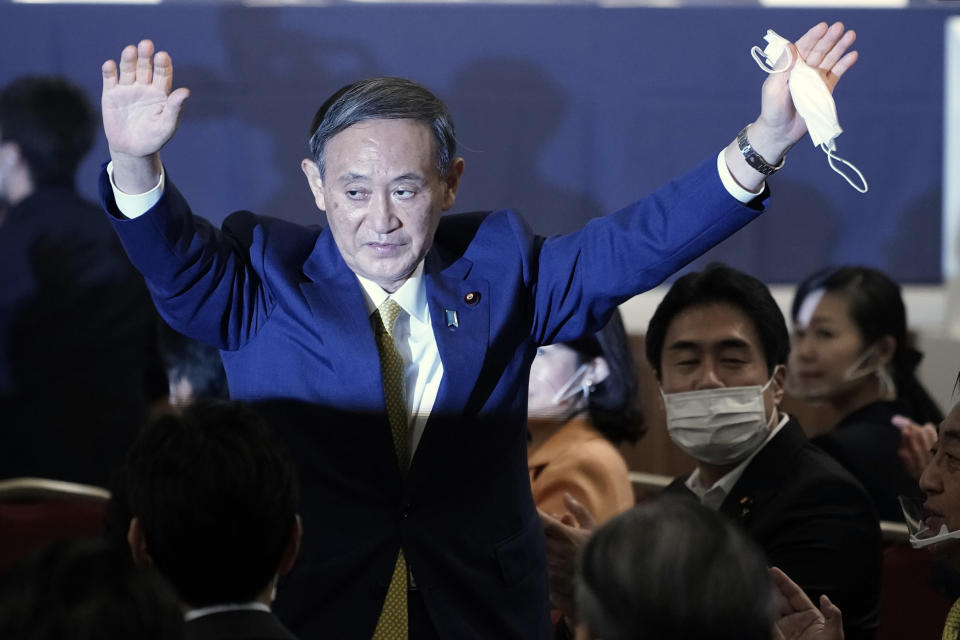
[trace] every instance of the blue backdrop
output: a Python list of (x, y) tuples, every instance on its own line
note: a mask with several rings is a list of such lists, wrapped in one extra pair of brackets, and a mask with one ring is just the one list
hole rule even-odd
[[(724, 260), (772, 282), (793, 282), (826, 263), (857, 262), (883, 267), (905, 283), (940, 281), (944, 20), (950, 13), (941, 9), (865, 10), (777, 10), (757, 8), (604, 8), (592, 6), (366, 5), (260, 8), (231, 5), (67, 6), (0, 4), (0, 84), (27, 72), (65, 74), (99, 99), (101, 61), (118, 57), (123, 45), (148, 36), (173, 55), (176, 84), (193, 90), (178, 133), (163, 154), (168, 171), (198, 212), (217, 222), (239, 207), (308, 223), (319, 219), (299, 167), (312, 114), (326, 96), (350, 80), (372, 75), (405, 75), (425, 84), (447, 101), (456, 119), (467, 170), (456, 211), (512, 206), (522, 211), (537, 231), (550, 234), (576, 228), (591, 216), (616, 209), (716, 153), (759, 113), (759, 86), (765, 78), (747, 52), (771, 28), (793, 39), (816, 21), (840, 19), (857, 31), (861, 60), (835, 94), (844, 134), (838, 139), (839, 154), (858, 166), (870, 182), (870, 193), (861, 196), (828, 168), (824, 154), (803, 140), (789, 157), (786, 170), (771, 180), (774, 197), (769, 213), (704, 258)], [(93, 196), (97, 169), (107, 156), (103, 139), (81, 170), (81, 190)]]

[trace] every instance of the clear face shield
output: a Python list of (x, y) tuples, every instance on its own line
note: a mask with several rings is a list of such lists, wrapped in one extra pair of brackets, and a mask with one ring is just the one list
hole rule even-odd
[(952, 539), (960, 539), (960, 531), (949, 531), (946, 524), (938, 521), (939, 527), (930, 525), (921, 502), (916, 499), (901, 496), (898, 498), (910, 536), (909, 540), (912, 547), (917, 549), (940, 543)]

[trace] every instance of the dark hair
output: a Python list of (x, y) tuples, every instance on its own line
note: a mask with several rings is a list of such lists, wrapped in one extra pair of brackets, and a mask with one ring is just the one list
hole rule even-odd
[(127, 549), (114, 546), (100, 540), (68, 540), (58, 542), (30, 556), (5, 573), (0, 588), (0, 637), (13, 640), (60, 640), (64, 638), (91, 640), (102, 638), (135, 638), (143, 640), (175, 640), (183, 637), (183, 615), (174, 592), (155, 572), (135, 567)]
[(0, 94), (0, 141), (15, 141), (29, 167), (31, 179), (35, 186), (58, 185), (72, 185), (77, 168), (82, 158), (91, 148), (98, 123), (98, 119), (83, 91), (60, 77), (25, 76), (11, 82)]
[(677, 315), (691, 307), (713, 304), (728, 304), (742, 311), (751, 321), (761, 341), (768, 370), (771, 374), (777, 365), (786, 364), (789, 353), (789, 335), (784, 317), (779, 307), (765, 284), (753, 276), (720, 263), (712, 263), (700, 272), (692, 272), (681, 277), (674, 283), (657, 308), (649, 323), (646, 338), (646, 355), (656, 374), (660, 378), (663, 347), (669, 325)]
[(632, 509), (611, 519), (595, 532), (583, 550), (576, 593), (580, 618), (595, 637), (607, 640), (633, 640), (639, 638), (682, 640), (699, 640), (705, 636), (719, 640), (769, 640), (775, 619), (772, 587), (763, 555), (753, 542), (719, 514), (688, 498), (665, 496), (656, 501)]
[(141, 521), (148, 551), (157, 569), (174, 585), (183, 601), (192, 607), (254, 600), (267, 586), (277, 570), (296, 521), (298, 486), (294, 464), (289, 452), (257, 414), (237, 402), (199, 402), (186, 408), (181, 415), (167, 415), (150, 424), (140, 435), (129, 452), (123, 469), (130, 512)]
[(588, 361), (599, 356), (605, 359), (609, 368), (609, 376), (592, 388), (588, 402), (588, 411), (592, 425), (615, 445), (624, 441), (635, 442), (646, 431), (639, 405), (638, 392), (639, 384), (637, 371), (619, 309), (615, 311), (606, 326), (594, 334), (564, 344), (576, 352), (580, 363)]
[(316, 113), (311, 125), (309, 143), (312, 156), (318, 166), (322, 178), (325, 172), (324, 146), (333, 136), (356, 123), (372, 119), (411, 119), (423, 122), (430, 128), (433, 134), (436, 148), (436, 167), (441, 177), (445, 177), (456, 152), (456, 140), (454, 123), (444, 103), (426, 88), (408, 79), (392, 77), (378, 77), (359, 81), (343, 87), (326, 100)]
[(219, 351), (214, 347), (183, 335), (169, 327), (165, 322), (158, 323), (158, 346), (167, 376), (171, 386), (183, 380), (189, 381), (195, 399), (225, 399), (229, 397), (227, 378)]
[(862, 266), (827, 267), (805, 278), (798, 287), (792, 304), (791, 315), (795, 324), (804, 299), (814, 291), (821, 290), (842, 296), (847, 302), (851, 318), (861, 334), (864, 349), (889, 335), (897, 345), (891, 362), (892, 374), (898, 398), (909, 417), (921, 423), (930, 422), (937, 424), (943, 419), (942, 411), (916, 378), (915, 371), (923, 357), (922, 353), (911, 345), (907, 331), (906, 312), (899, 285), (879, 270)]

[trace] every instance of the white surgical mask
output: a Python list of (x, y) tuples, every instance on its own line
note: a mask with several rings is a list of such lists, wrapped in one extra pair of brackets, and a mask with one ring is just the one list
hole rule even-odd
[(946, 524), (942, 524), (939, 531), (935, 532), (927, 526), (923, 514), (922, 506), (914, 499), (902, 496), (898, 498), (910, 536), (909, 540), (912, 547), (918, 549), (952, 539), (960, 539), (960, 531), (949, 531)]
[(558, 405), (570, 398), (582, 393), (585, 400), (589, 398), (592, 381), (583, 377), (589, 367), (588, 363), (583, 363), (561, 387), (554, 395), (551, 400), (554, 405)]
[[(791, 95), (796, 109), (805, 122), (812, 142), (827, 155), (830, 167), (845, 179), (855, 189), (861, 193), (867, 193), (868, 186), (863, 174), (851, 163), (835, 154), (837, 148), (835, 140), (843, 131), (839, 124), (835, 103), (830, 92), (818, 71), (805, 63), (802, 59), (797, 59), (790, 72), (789, 83)], [(789, 66), (789, 62), (780, 69), (776, 68), (777, 63), (785, 52), (789, 52), (787, 40), (769, 28), (764, 38), (768, 44), (762, 51), (758, 46), (752, 47), (751, 54), (761, 69), (769, 73), (783, 73)], [(856, 183), (836, 165), (835, 161), (845, 164), (855, 173), (862, 185)]]
[(788, 376), (786, 390), (794, 398), (812, 401), (822, 400), (835, 394), (839, 389), (844, 388), (850, 383), (871, 375), (876, 375), (880, 387), (879, 391), (882, 398), (896, 398), (896, 386), (887, 368), (879, 364), (864, 366), (867, 361), (877, 352), (877, 344), (875, 343), (865, 349), (847, 368), (843, 373), (839, 381), (824, 379), (816, 383), (803, 383), (793, 376)]
[(707, 389), (667, 394), (661, 391), (665, 407), (668, 433), (675, 444), (696, 459), (713, 465), (726, 465), (740, 462), (754, 452), (765, 441), (776, 414), (775, 410), (767, 417), (763, 394), (772, 382), (772, 377), (763, 385)]

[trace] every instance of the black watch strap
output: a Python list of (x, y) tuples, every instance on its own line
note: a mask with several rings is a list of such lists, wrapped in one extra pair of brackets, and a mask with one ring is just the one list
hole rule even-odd
[(778, 164), (772, 165), (763, 158), (752, 146), (747, 138), (747, 133), (749, 125), (746, 125), (739, 133), (737, 137), (738, 146), (746, 161), (752, 168), (766, 176), (770, 176), (784, 166), (785, 156), (781, 158)]

